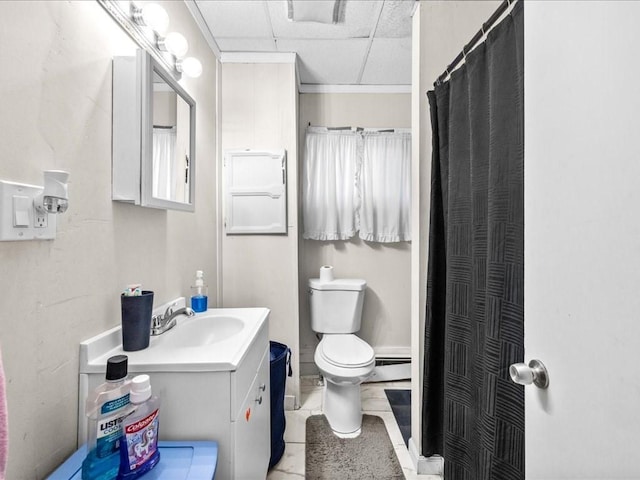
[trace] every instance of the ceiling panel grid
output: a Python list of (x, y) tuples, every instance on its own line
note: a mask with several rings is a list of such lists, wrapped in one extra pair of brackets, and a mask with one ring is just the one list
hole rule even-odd
[[(293, 22), (288, 19), (288, 0), (193, 0), (221, 52), (295, 52), (298, 56), (299, 74), (302, 85), (411, 85), (411, 16), (415, 7), (415, 0), (342, 0), (339, 21), (334, 24), (300, 21)], [(313, 2), (319, 8), (325, 8), (337, 0), (291, 0), (294, 10), (298, 1)]]

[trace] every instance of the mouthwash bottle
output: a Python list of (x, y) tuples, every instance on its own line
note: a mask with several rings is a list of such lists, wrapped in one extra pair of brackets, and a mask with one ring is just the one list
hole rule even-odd
[(191, 303), (191, 307), (194, 312), (203, 312), (207, 310), (208, 306), (208, 290), (207, 285), (204, 284), (203, 271), (199, 270), (196, 273), (195, 285), (191, 287), (192, 289)]
[(118, 480), (133, 480), (146, 473), (156, 466), (160, 459), (160, 453), (158, 449), (159, 419), (160, 399), (152, 394), (149, 375), (135, 376), (131, 382), (131, 389), (130, 400), (132, 413), (125, 418), (122, 424), (123, 439), (120, 445), (120, 467)]
[(117, 478), (120, 461), (119, 451), (122, 434), (121, 425), (123, 417), (128, 413), (130, 382), (127, 378), (128, 358), (125, 354), (108, 358), (105, 377), (106, 381), (89, 394), (86, 404), (86, 413), (88, 417), (87, 448), (88, 453), (82, 465), (82, 480), (112, 480)]

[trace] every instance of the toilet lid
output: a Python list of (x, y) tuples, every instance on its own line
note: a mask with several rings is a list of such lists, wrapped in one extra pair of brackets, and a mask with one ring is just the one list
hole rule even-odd
[(355, 335), (351, 334), (332, 334), (324, 336), (320, 344), (320, 352), (323, 358), (328, 362), (336, 366), (357, 368), (365, 366), (371, 363), (374, 359), (374, 352), (371, 346)]

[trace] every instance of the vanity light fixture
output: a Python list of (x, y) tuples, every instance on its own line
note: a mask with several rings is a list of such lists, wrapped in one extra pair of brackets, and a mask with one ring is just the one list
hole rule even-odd
[(150, 27), (153, 31), (160, 35), (164, 35), (169, 25), (169, 17), (165, 9), (159, 5), (154, 3), (148, 3), (141, 7), (140, 7), (133, 2), (131, 4), (131, 14), (135, 22), (139, 25)]
[(41, 239), (52, 239), (56, 237), (57, 214), (66, 212), (68, 205), (68, 196), (67, 181), (70, 173), (59, 170), (46, 170), (44, 174), (44, 187), (0, 180), (0, 241), (15, 241)]
[(197, 58), (193, 57), (188, 57), (183, 59), (176, 61), (176, 69), (178, 72), (183, 73), (187, 76), (193, 78), (198, 78), (202, 74), (203, 68), (201, 62)]
[(171, 32), (165, 37), (159, 37), (157, 41), (157, 45), (160, 50), (168, 52), (172, 54), (177, 58), (181, 58), (185, 56), (188, 50), (188, 43), (185, 37), (181, 34), (177, 32)]
[(187, 61), (185, 57), (189, 46), (185, 37), (181, 34), (174, 31), (167, 34), (169, 23), (169, 16), (166, 10), (156, 3), (118, 0), (96, 0), (107, 12), (142, 49), (147, 51), (155, 60), (175, 78), (179, 80), (182, 73), (188, 76), (197, 77), (202, 73), (202, 64), (195, 59)]

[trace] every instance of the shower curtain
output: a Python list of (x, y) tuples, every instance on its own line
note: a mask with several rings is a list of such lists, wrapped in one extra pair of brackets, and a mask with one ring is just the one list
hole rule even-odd
[(524, 396), (522, 387), (510, 381), (508, 370), (510, 364), (523, 361), (524, 206), (523, 83), (523, 4), (520, 0), (508, 16), (488, 34), (487, 40), (467, 55), (465, 65), (453, 72), (449, 81), (428, 92), (432, 121), (433, 145), (423, 392), (422, 455), (444, 457), (446, 480), (514, 480), (524, 479)]

